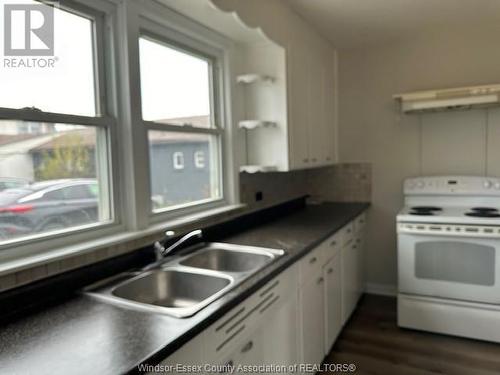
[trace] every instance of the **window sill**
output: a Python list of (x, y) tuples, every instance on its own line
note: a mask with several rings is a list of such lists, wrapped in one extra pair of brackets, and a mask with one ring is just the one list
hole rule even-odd
[[(155, 240), (150, 237), (159, 236), (166, 228), (174, 230), (181, 227), (191, 225), (203, 220), (212, 218), (217, 221), (217, 217), (229, 214), (233, 214), (247, 206), (243, 204), (235, 204), (216, 208), (178, 218), (161, 223), (155, 224), (144, 230), (116, 234), (100, 238), (75, 245), (67, 246), (41, 254), (34, 255), (7, 261), (0, 264), (0, 276), (2, 276), (57, 262), (61, 263), (56, 272), (51, 272), (48, 266), (46, 274), (34, 279), (38, 279), (80, 267), (108, 258), (129, 252), (150, 244)], [(86, 258), (81, 261), (68, 267), (64, 267), (65, 260), (75, 258), (81, 256)], [(105, 256), (96, 256), (100, 250), (108, 250)]]

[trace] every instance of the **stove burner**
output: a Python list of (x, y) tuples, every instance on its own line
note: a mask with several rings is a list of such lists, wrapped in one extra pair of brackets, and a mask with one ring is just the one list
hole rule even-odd
[(487, 213), (494, 213), (498, 212), (498, 209), (490, 207), (475, 207), (470, 210), (474, 212)]
[(414, 211), (442, 211), (442, 208), (434, 206), (414, 206), (416, 207), (411, 207), (411, 210)]
[(500, 213), (496, 212), (481, 212), (477, 211), (475, 212), (468, 212), (464, 214), (467, 216), (473, 217), (490, 218), (498, 218), (500, 217)]
[(410, 215), (427, 216), (433, 216), (436, 214), (432, 211), (425, 211), (421, 210), (423, 211), (410, 211), (409, 213)]

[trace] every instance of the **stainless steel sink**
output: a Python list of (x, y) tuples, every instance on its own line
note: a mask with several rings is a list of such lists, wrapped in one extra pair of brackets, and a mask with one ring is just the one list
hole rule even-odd
[(120, 274), (111, 279), (104, 280), (90, 286), (85, 289), (86, 294), (101, 300), (114, 304), (130, 308), (165, 314), (181, 318), (188, 317), (193, 315), (232, 289), (251, 275), (265, 267), (284, 254), (282, 250), (245, 246), (222, 243), (206, 243), (186, 249), (187, 255), (175, 257), (171, 259), (167, 258), (146, 267), (142, 271)]
[(89, 292), (100, 299), (134, 308), (167, 314), (178, 317), (189, 317), (218, 298), (229, 289), (234, 282), (234, 277), (222, 274), (216, 274), (200, 270), (186, 270), (174, 268), (165, 268), (139, 273), (133, 277), (107, 288), (101, 289), (96, 293)]
[(271, 262), (280, 254), (275, 253), (275, 250), (271, 251), (267, 250), (251, 248), (244, 248), (218, 244), (212, 244), (183, 259), (179, 263), (184, 266), (233, 273), (247, 272), (259, 269)]

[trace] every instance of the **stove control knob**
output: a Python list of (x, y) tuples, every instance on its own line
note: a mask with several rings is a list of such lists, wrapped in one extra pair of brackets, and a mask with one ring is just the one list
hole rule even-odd
[(420, 188), (424, 188), (425, 184), (423, 181), (419, 181), (417, 184), (417, 187)]
[(487, 180), (485, 182), (484, 180), (483, 186), (487, 189), (491, 188), (492, 186), (492, 185), (491, 181)]

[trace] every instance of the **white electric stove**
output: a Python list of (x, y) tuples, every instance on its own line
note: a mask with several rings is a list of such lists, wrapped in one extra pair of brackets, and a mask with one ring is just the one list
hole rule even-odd
[(397, 216), (398, 248), (398, 326), (492, 341), (500, 342), (500, 178), (453, 176), (407, 178), (404, 184), (405, 206)]

